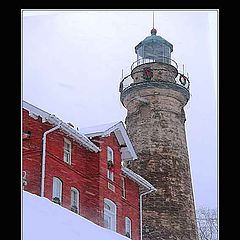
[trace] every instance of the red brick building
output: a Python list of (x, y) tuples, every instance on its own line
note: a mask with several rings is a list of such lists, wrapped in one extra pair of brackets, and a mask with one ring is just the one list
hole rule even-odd
[(101, 226), (111, 229), (134, 240), (141, 240), (141, 214), (142, 196), (152, 191), (156, 190), (150, 183), (126, 167), (125, 163), (129, 161), (135, 161), (137, 157), (133, 147), (129, 139), (123, 123), (121, 122), (85, 129), (80, 131), (70, 124), (64, 122), (55, 116), (44, 111), (24, 101), (23, 101), (22, 124), (22, 160), (23, 180), (24, 190), (49, 199)]

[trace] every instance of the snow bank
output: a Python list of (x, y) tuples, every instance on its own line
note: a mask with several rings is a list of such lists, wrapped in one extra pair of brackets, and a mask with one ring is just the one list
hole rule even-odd
[(23, 219), (22, 226), (23, 240), (91, 240), (125, 240), (129, 239), (117, 233), (107, 229), (103, 228), (76, 214), (52, 202), (46, 198), (43, 198), (25, 191), (23, 191), (22, 208), (22, 215)]

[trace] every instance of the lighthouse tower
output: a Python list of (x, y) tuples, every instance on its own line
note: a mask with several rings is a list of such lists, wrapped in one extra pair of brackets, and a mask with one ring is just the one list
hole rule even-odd
[(143, 240), (198, 240), (192, 185), (188, 152), (185, 129), (185, 116), (184, 107), (187, 103), (190, 97), (189, 88), (189, 80), (184, 74), (179, 73), (177, 63), (171, 59), (171, 53), (173, 50), (173, 45), (157, 34), (157, 30), (153, 28), (150, 36), (148, 36), (135, 47), (135, 52), (137, 55), (137, 60), (132, 64), (130, 73), (121, 80), (120, 87), (120, 98), (123, 105), (127, 110), (127, 116), (125, 120), (127, 130), (138, 156), (138, 160), (128, 166), (133, 170), (142, 176), (150, 182), (157, 188), (156, 192), (143, 196)]

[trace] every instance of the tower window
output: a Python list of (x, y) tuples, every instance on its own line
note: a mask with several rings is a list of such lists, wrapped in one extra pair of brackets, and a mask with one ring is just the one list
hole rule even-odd
[(65, 139), (64, 140), (64, 162), (69, 163), (67, 164), (71, 164), (71, 142), (69, 140)]

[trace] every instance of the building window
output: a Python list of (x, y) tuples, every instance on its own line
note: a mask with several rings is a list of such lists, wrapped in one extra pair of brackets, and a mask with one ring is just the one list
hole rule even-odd
[(125, 217), (125, 236), (129, 238), (133, 237), (132, 236), (131, 231), (131, 220), (127, 217)]
[(114, 155), (113, 150), (109, 147), (107, 147), (107, 161), (110, 162), (114, 163)]
[(125, 198), (126, 198), (126, 187), (125, 178), (123, 177), (121, 178), (122, 182), (122, 197)]
[(116, 231), (116, 205), (110, 200), (105, 198), (104, 201), (104, 227), (114, 231)]
[(108, 169), (107, 172), (107, 177), (109, 180), (114, 181), (114, 175), (113, 171)]
[(71, 188), (71, 211), (76, 212), (74, 213), (79, 213), (79, 192), (76, 188), (72, 187)]
[(107, 147), (107, 162), (108, 164), (107, 177), (109, 180), (114, 181), (114, 174), (113, 170), (114, 160), (113, 150), (109, 147)]
[(115, 186), (109, 182), (108, 183), (108, 189), (112, 190), (111, 191), (115, 192)]
[(64, 140), (64, 162), (69, 163), (67, 164), (71, 164), (71, 142), (69, 140), (65, 139)]
[(28, 185), (27, 184), (27, 173), (28, 172), (24, 171), (21, 173), (23, 174), (22, 177), (22, 183), (23, 189), (24, 191), (24, 186)]
[(62, 193), (62, 182), (59, 178), (55, 177), (53, 177), (53, 187), (52, 198), (53, 202), (54, 202), (61, 205)]

